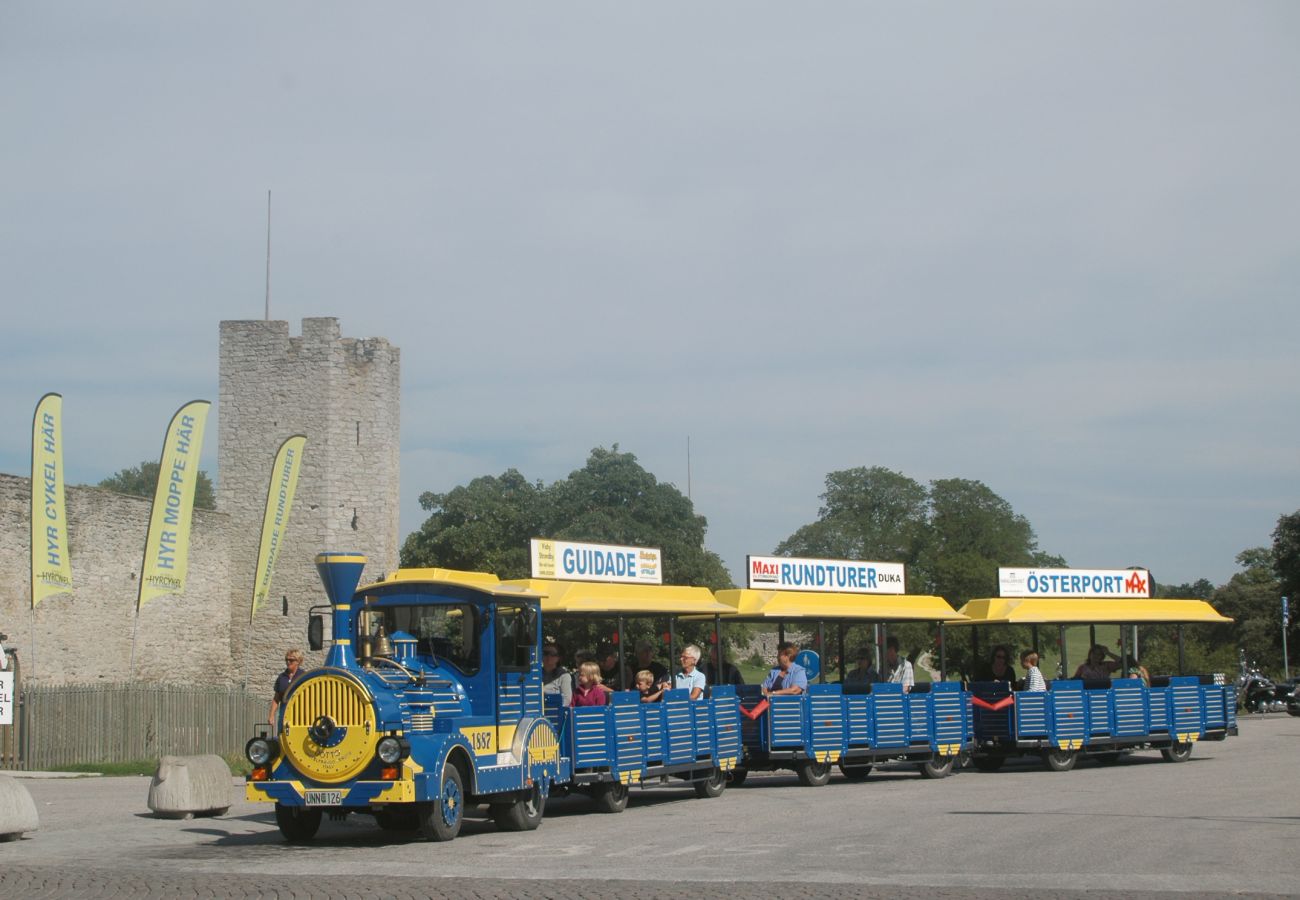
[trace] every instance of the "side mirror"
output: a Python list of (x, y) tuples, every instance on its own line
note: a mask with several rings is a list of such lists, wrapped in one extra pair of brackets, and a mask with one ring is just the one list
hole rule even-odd
[(323, 617), (319, 615), (312, 615), (309, 620), (307, 632), (309, 648), (313, 651), (318, 651), (322, 650), (324, 645), (323, 634)]

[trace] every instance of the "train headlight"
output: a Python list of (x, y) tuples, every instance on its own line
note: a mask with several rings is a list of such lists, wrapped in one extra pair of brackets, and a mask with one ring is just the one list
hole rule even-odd
[(403, 738), (388, 736), (379, 741), (376, 748), (376, 754), (380, 761), (387, 765), (392, 765), (409, 755), (409, 743)]
[(261, 767), (268, 764), (279, 755), (278, 741), (273, 738), (261, 737), (255, 737), (246, 743), (245, 752), (246, 756), (253, 765)]

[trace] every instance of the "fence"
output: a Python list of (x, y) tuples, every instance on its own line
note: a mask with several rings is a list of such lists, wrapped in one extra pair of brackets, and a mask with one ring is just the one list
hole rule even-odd
[(16, 747), (16, 759), (0, 758), (0, 762), (16, 769), (39, 770), (73, 765), (157, 759), (166, 754), (237, 754), (251, 735), (254, 724), (266, 720), (267, 700), (255, 697), (242, 688), (206, 686), (173, 686), (139, 683), (84, 686), (24, 686), (20, 691), (20, 704), (9, 741)]

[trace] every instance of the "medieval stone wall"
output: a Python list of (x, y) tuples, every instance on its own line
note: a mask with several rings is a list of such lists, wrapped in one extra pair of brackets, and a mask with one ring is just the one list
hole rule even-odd
[[(304, 648), (308, 608), (326, 600), (314, 567), (314, 555), (325, 550), (364, 553), (370, 560), (364, 576), (372, 580), (396, 568), (398, 555), (400, 353), (385, 340), (342, 338), (336, 318), (304, 319), (301, 337), (290, 337), (287, 321), (221, 322), (216, 481), (218, 512), (195, 510), (186, 589), (182, 595), (152, 600), (135, 619), (135, 603), (151, 500), (93, 488), (68, 488), (69, 541), (75, 591), (30, 608), (29, 527), (30, 479), (0, 473), (0, 629), (19, 652), (26, 678), (46, 683), (91, 683), (140, 679), (168, 683), (242, 683), (267, 695), (288, 646)], [(307, 436), (292, 514), (273, 578), (271, 600), (253, 616), (251, 606), (258, 545), (275, 454), (284, 439), (295, 434)], [(136, 666), (130, 668), (133, 632)]]
[[(135, 611), (151, 501), (98, 488), (68, 487), (66, 491), (74, 592), (47, 598), (33, 611), (30, 604), (30, 478), (0, 474), (0, 630), (10, 636), (5, 645), (18, 649), (25, 679), (54, 684), (78, 684), (138, 680), (172, 683), (206, 683), (239, 681), (231, 665), (230, 634), (224, 613), (229, 603), (228, 517), (218, 512), (196, 510), (192, 532), (187, 589), (183, 595), (153, 599), (141, 610), (137, 623)], [(134, 671), (131, 666), (133, 637), (135, 642)]]

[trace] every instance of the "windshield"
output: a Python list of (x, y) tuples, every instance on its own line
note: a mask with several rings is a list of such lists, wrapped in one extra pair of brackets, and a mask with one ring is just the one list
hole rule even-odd
[(479, 670), (476, 610), (471, 604), (428, 604), (405, 606), (387, 606), (372, 609), (371, 634), (375, 634), (381, 620), (386, 634), (391, 637), (395, 632), (402, 631), (416, 638), (417, 655), (436, 657), (439, 662), (452, 665), (468, 676)]

